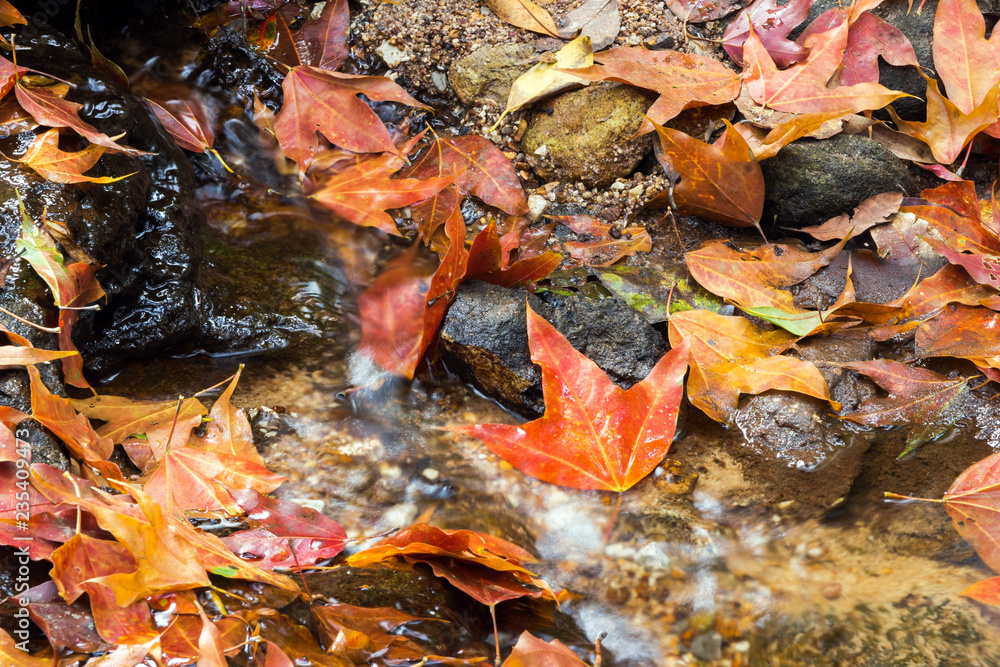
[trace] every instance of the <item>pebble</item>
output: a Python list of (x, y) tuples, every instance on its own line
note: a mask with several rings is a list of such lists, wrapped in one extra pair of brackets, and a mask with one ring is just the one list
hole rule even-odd
[(827, 599), (834, 600), (840, 597), (842, 592), (842, 586), (838, 583), (826, 583), (821, 588), (821, 594)]
[(385, 63), (391, 69), (396, 69), (402, 62), (410, 60), (406, 52), (394, 46), (387, 41), (383, 41), (379, 46), (375, 48), (375, 52)]
[(529, 196), (527, 200), (528, 206), (528, 218), (533, 221), (537, 221), (542, 215), (550, 203), (545, 197), (535, 194)]
[(431, 481), (436, 481), (440, 476), (440, 472), (433, 468), (427, 468), (422, 471), (422, 476)]
[(722, 638), (720, 634), (716, 632), (699, 635), (693, 639), (690, 646), (692, 655), (698, 659), (708, 662), (718, 660), (722, 657)]
[(433, 84), (439, 91), (443, 92), (447, 90), (448, 86), (448, 81), (447, 76), (444, 72), (438, 71), (433, 71), (430, 76)]

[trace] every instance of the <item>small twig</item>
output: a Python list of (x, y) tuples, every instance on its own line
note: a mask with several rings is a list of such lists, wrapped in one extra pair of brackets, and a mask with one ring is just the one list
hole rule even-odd
[(2, 307), (0, 307), (0, 312), (1, 312), (9, 316), (22, 323), (44, 332), (57, 334), (61, 332), (61, 328), (57, 327), (51, 328), (42, 326), (22, 318)]

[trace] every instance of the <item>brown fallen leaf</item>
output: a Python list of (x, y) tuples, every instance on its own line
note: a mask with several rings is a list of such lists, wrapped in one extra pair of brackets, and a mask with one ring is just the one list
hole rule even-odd
[(572, 650), (557, 639), (547, 642), (532, 635), (525, 630), (520, 636), (511, 653), (503, 663), (501, 667), (588, 667)]
[(649, 208), (665, 208), (675, 203), (679, 214), (696, 216), (736, 227), (758, 227), (764, 204), (764, 181), (761, 169), (747, 143), (727, 120), (722, 147), (700, 142), (677, 130), (655, 125), (661, 151), (656, 155), (666, 171), (679, 173), (680, 182), (647, 202)]
[(903, 200), (903, 194), (896, 192), (888, 192), (871, 197), (860, 204), (851, 215), (845, 214), (835, 217), (819, 225), (803, 228), (799, 231), (807, 233), (819, 240), (826, 241), (860, 235), (872, 227), (886, 222), (889, 216), (897, 212)]
[(944, 356), (968, 359), (977, 365), (983, 367), (1000, 368), (1000, 313), (986, 308), (952, 305), (947, 307), (934, 317), (920, 325), (917, 331), (915, 341), (915, 351), (918, 356), (923, 358)]
[(792, 116), (788, 119), (775, 124), (769, 132), (748, 122), (738, 123), (735, 127), (748, 143), (756, 159), (760, 161), (777, 155), (780, 149), (800, 138), (811, 135), (831, 123), (847, 116), (851, 112), (843, 111), (821, 113), (810, 113)]
[(500, 19), (515, 26), (553, 37), (560, 38), (559, 32), (550, 13), (529, 0), (484, 0), (485, 4), (496, 13)]
[(650, 252), (653, 243), (648, 232), (644, 227), (635, 225), (619, 230), (612, 225), (599, 223), (592, 217), (586, 214), (566, 216), (545, 216), (559, 222), (578, 234), (593, 237), (593, 241), (564, 241), (561, 246), (576, 262), (595, 267), (604, 267), (615, 263), (625, 257), (634, 255), (638, 252)]
[(745, 318), (720, 316), (710, 311), (692, 310), (673, 314), (667, 324), (671, 345), (678, 345), (685, 340), (690, 340), (690, 370), (687, 386), (687, 395), (692, 404), (723, 425), (732, 424), (740, 394), (757, 394), (772, 389), (798, 392), (828, 401), (837, 410), (840, 406), (831, 399), (827, 385), (819, 371), (812, 363), (780, 354), (797, 339), (794, 335), (785, 331), (764, 331)]

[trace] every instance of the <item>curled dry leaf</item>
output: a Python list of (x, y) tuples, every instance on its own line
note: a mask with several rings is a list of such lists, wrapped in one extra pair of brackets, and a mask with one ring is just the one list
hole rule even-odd
[(485, 4), (496, 13), (500, 19), (512, 25), (556, 38), (561, 37), (550, 13), (529, 0), (484, 0)]
[(657, 363), (644, 380), (627, 390), (620, 388), (592, 361), (576, 350), (558, 331), (528, 306), (528, 335), (532, 361), (541, 367), (543, 392), (546, 410), (542, 418), (522, 425), (484, 424), (456, 428), (482, 440), (490, 450), (527, 474), (547, 482), (580, 489), (596, 489), (621, 492), (630, 488), (655, 468), (662, 460), (672, 443), (687, 364), (688, 344), (681, 341)]
[(649, 252), (652, 246), (650, 235), (644, 227), (636, 225), (627, 227), (621, 231), (612, 225), (599, 223), (591, 216), (582, 214), (566, 216), (545, 216), (564, 225), (577, 234), (593, 237), (592, 241), (567, 241), (562, 244), (563, 249), (576, 261), (594, 267), (610, 266), (625, 257), (634, 255), (638, 252)]
[[(761, 161), (777, 155), (781, 148), (802, 137), (809, 136), (816, 138), (816, 133), (822, 133), (833, 124), (841, 125), (837, 122), (851, 112), (839, 111), (840, 112), (812, 113), (794, 115), (776, 124), (769, 132), (749, 122), (741, 122), (734, 126), (747, 142), (756, 160)], [(837, 133), (841, 129), (836, 127)]]
[(690, 373), (687, 385), (687, 395), (692, 404), (720, 423), (728, 425), (732, 422), (740, 394), (757, 394), (772, 389), (798, 392), (828, 401), (838, 410), (840, 405), (831, 400), (828, 387), (820, 372), (812, 363), (779, 354), (794, 343), (796, 336), (785, 331), (764, 331), (743, 317), (726, 317), (707, 311), (698, 310), (673, 314), (668, 322), (670, 343), (676, 346), (687, 340), (690, 344)]
[(679, 131), (656, 125), (661, 152), (657, 155), (666, 170), (676, 172), (680, 177), (680, 182), (674, 187), (656, 196), (646, 205), (652, 208), (670, 206), (670, 190), (680, 215), (692, 215), (736, 227), (754, 227), (759, 225), (764, 203), (764, 180), (760, 167), (743, 137), (727, 121), (723, 145), (719, 147), (698, 141)]

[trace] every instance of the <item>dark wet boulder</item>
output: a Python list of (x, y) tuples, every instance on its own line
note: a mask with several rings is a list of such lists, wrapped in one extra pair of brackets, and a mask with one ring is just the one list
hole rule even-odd
[(898, 191), (914, 194), (920, 190), (918, 179), (911, 174), (906, 164), (878, 143), (863, 136), (841, 134), (823, 141), (805, 140), (796, 142), (786, 147), (775, 157), (761, 163), (765, 184), (765, 209), (763, 219), (768, 225), (773, 220), (778, 226), (801, 227), (819, 224), (842, 213), (850, 213), (866, 199), (882, 192)]
[(482, 391), (508, 407), (525, 415), (538, 416), (544, 411), (539, 371), (531, 362), (527, 339), (526, 300), (536, 312), (553, 324), (576, 348), (592, 360), (620, 385), (627, 388), (644, 378), (668, 348), (662, 336), (635, 311), (622, 302), (614, 299), (594, 300), (579, 296), (568, 296), (546, 293), (537, 297), (519, 289), (506, 289), (478, 281), (472, 281), (462, 286), (449, 310), (441, 329), (441, 355), (448, 367)]

